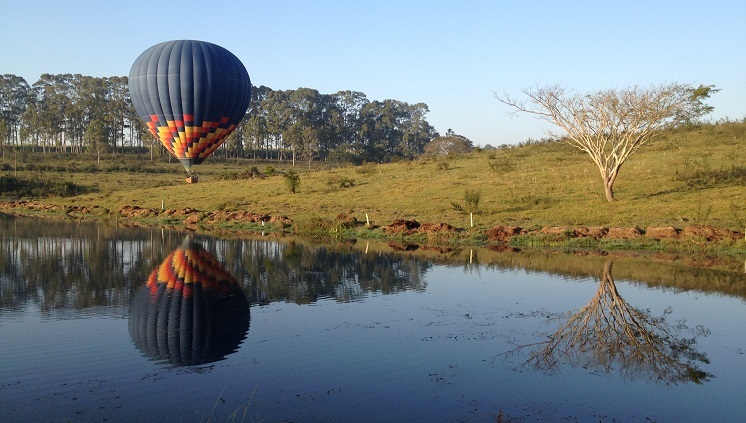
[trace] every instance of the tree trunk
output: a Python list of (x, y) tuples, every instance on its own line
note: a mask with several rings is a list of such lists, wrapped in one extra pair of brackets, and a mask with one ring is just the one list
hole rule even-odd
[(616, 200), (613, 193), (613, 181), (604, 181), (605, 193), (606, 199), (610, 202), (615, 202)]

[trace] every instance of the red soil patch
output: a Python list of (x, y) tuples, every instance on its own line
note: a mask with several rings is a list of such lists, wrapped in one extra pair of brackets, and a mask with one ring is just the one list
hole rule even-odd
[(506, 242), (512, 237), (526, 232), (522, 228), (515, 226), (502, 226), (498, 225), (491, 228), (486, 231), (487, 240), (490, 242)]

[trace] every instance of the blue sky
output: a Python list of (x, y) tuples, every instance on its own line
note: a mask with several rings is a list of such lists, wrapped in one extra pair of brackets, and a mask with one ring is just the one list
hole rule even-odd
[(227, 48), (243, 61), (254, 84), (277, 89), (314, 88), (325, 94), (349, 89), (365, 93), (369, 100), (395, 99), (412, 103), (425, 102), (429, 108), (428, 120), (442, 134), (449, 128), (480, 145), (510, 144), (544, 136), (549, 125), (528, 116), (511, 116), (507, 107), (494, 99), (493, 92), (520, 95), (524, 88), (558, 83), (580, 92), (601, 89), (676, 82), (715, 85), (722, 90), (708, 101), (716, 109), (710, 118), (746, 118), (746, 1), (622, 1), (442, 0), (204, 1), (181, 0), (177, 2), (143, 1), (5, 0), (0, 8), (0, 73), (20, 75), (33, 85), (42, 73), (77, 73), (93, 76), (127, 75), (133, 62), (142, 51), (159, 42), (176, 39), (195, 39), (213, 42)]

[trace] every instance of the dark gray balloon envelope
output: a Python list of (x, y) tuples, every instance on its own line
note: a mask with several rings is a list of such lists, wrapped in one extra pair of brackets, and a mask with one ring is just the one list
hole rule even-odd
[(208, 42), (189, 40), (176, 40), (157, 44), (144, 51), (135, 61), (129, 73), (129, 90), (133, 105), (138, 115), (145, 123), (152, 134), (178, 159), (191, 174), (191, 165), (202, 163), (225, 139), (236, 127), (245, 114), (251, 97), (251, 82), (245, 67), (237, 57), (224, 48)]

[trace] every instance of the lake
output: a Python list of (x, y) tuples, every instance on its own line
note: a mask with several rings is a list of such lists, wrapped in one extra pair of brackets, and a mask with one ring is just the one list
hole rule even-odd
[(687, 266), (684, 260), (597, 254), (572, 255), (549, 252), (497, 252), (479, 249), (440, 249), (361, 241), (316, 243), (267, 237), (222, 238), (163, 229), (0, 216), (0, 422), (212, 422), (339, 421), (401, 422), (576, 421), (611, 422), (744, 421), (746, 382), (746, 275), (743, 268), (713, 269)]

